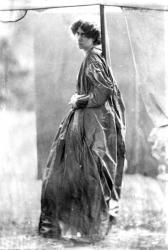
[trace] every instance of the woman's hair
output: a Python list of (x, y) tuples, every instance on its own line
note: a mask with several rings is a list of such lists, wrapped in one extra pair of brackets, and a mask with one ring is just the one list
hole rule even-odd
[(86, 21), (84, 21), (80, 20), (72, 24), (71, 29), (73, 34), (75, 35), (77, 32), (78, 28), (81, 28), (84, 32), (85, 36), (88, 38), (92, 38), (93, 40), (94, 45), (98, 45), (101, 44), (101, 36), (100, 31), (97, 26), (93, 24)]

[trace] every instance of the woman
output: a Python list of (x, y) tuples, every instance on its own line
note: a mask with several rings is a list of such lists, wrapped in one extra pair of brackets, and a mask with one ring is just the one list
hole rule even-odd
[(100, 31), (92, 24), (79, 20), (72, 25), (72, 31), (77, 37), (79, 48), (85, 51), (85, 57), (81, 66), (78, 77), (76, 92), (71, 99), (72, 108), (67, 116), (62, 122), (52, 145), (43, 179), (41, 205), (41, 213), (39, 227), (39, 232), (44, 236), (59, 237), (69, 235), (72, 237), (102, 237), (108, 232), (111, 219), (115, 217), (115, 213), (112, 209), (119, 200), (125, 154), (124, 133), (125, 128), (124, 113), (124, 107), (120, 93), (116, 84), (105, 61), (101, 55), (101, 51), (95, 47), (100, 44)]

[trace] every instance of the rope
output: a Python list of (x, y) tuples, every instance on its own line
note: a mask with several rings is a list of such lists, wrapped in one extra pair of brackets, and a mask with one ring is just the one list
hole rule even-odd
[(107, 48), (107, 52), (109, 63), (108, 63), (110, 67), (110, 69), (114, 82), (117, 82), (114, 76), (112, 68), (111, 54), (110, 50), (109, 37), (109, 30), (107, 26), (107, 19), (105, 14), (105, 28), (107, 40), (106, 38), (107, 47), (105, 48)]
[[(103, 4), (97, 3), (93, 4), (77, 4), (73, 6), (72, 5), (68, 5), (64, 6), (65, 5), (59, 6), (55, 6), (37, 7), (30, 7), (22, 8), (24, 7), (16, 8), (12, 8), (12, 7), (9, 9), (0, 9), (0, 11), (25, 11), (24, 15), (21, 17), (13, 21), (6, 21), (0, 20), (0, 22), (7, 23), (13, 22), (17, 22), (24, 18), (26, 15), (28, 10), (35, 11), (43, 11), (51, 9), (66, 8), (82, 7), (86, 7), (102, 5)], [(157, 8), (145, 7), (129, 6), (125, 5), (109, 4), (105, 4), (102, 6), (109, 7), (118, 7), (122, 9), (124, 8), (127, 9), (136, 10), (147, 11), (151, 10), (152, 11), (161, 11), (166, 12), (168, 11), (168, 7)], [(13, 5), (14, 7), (14, 4)]]
[(135, 71), (136, 79), (136, 81), (137, 79), (139, 83), (139, 76), (137, 66), (135, 57), (134, 52), (132, 41), (129, 28), (127, 18), (124, 10), (122, 7), (122, 12), (123, 12), (126, 25), (127, 32), (130, 45), (132, 58)]
[(145, 7), (135, 6), (115, 4), (106, 4), (98, 3), (95, 3), (91, 4), (82, 4), (70, 5), (72, 4), (67, 5), (55, 6), (31, 7), (25, 7), (27, 8), (22, 7), (23, 5), (21, 7), (15, 8), (9, 8), (11, 9), (6, 8), (0, 9), (0, 10), (4, 11), (11, 10), (13, 11), (18, 10), (44, 10), (56, 8), (66, 8), (81, 7), (94, 6), (99, 5), (103, 5), (109, 7), (117, 7), (131, 9), (138, 10), (149, 11), (147, 10), (156, 11), (168, 11), (168, 6), (163, 6), (149, 7), (151, 6)]
[[(20, 17), (14, 20), (7, 20), (7, 21), (0, 19), (0, 22), (5, 23), (10, 23), (17, 22), (23, 19), (26, 15), (28, 11), (29, 10), (24, 10), (24, 14)], [(13, 11), (9, 11), (11, 12)], [(11, 14), (13, 13), (9, 13)], [(18, 11), (18, 10), (17, 9), (17, 11)], [(23, 11), (23, 10), (22, 9), (22, 11)], [(15, 12), (15, 11), (14, 10), (14, 12)], [(13, 15), (11, 15), (11, 16), (12, 16)]]
[[(140, 81), (140, 79), (138, 71), (135, 57), (134, 52), (131, 36), (127, 19), (125, 12), (122, 8), (122, 10), (124, 15), (126, 26), (128, 37), (130, 45), (132, 58), (135, 72), (135, 103), (135, 121), (134, 121), (136, 133), (139, 128), (138, 122), (139, 118), (139, 103), (138, 88)], [(139, 161), (139, 153), (138, 155), (139, 147), (139, 140), (137, 140), (137, 143), (135, 145), (135, 151), (136, 153), (135, 158), (137, 164)]]

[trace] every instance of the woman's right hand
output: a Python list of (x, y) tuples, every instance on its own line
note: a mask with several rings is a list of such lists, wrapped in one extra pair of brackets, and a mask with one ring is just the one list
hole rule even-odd
[(69, 104), (71, 104), (73, 108), (77, 108), (77, 104), (76, 106), (78, 100), (85, 96), (86, 95), (80, 95), (76, 93), (73, 95), (72, 96), (70, 100)]

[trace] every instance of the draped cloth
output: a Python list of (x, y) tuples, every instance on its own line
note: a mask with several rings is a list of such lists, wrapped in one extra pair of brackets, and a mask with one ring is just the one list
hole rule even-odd
[(124, 104), (119, 90), (117, 85), (114, 81), (110, 70), (98, 49), (92, 48), (86, 55), (81, 66), (78, 76), (76, 92), (83, 96), (76, 102), (76, 107), (71, 109), (67, 115), (61, 123), (52, 145), (44, 173), (42, 186), (41, 207), (41, 213), (39, 225), (39, 232), (44, 236), (48, 236), (59, 237), (68, 232), (72, 235), (78, 235), (85, 237), (104, 236), (107, 232), (109, 226), (110, 216), (110, 201), (118, 201), (120, 197), (120, 193), (122, 181), (125, 155), (125, 141), (124, 143), (125, 129)]

